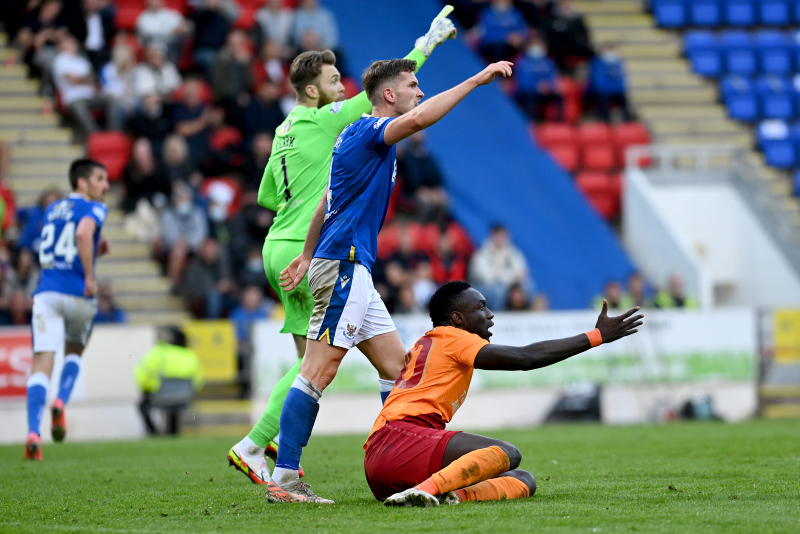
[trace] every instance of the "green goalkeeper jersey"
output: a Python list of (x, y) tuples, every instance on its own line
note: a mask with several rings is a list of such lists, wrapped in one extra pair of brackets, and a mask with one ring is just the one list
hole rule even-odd
[[(277, 213), (266, 240), (291, 240), (304, 241), (314, 212), (327, 184), (333, 146), (338, 136), (346, 126), (372, 110), (372, 106), (365, 93), (361, 92), (351, 99), (326, 105), (320, 108), (311, 108), (298, 104), (275, 131), (272, 153), (263, 175), (258, 194), (258, 204)], [(415, 49), (405, 58), (416, 60), (418, 70), (427, 58)]]

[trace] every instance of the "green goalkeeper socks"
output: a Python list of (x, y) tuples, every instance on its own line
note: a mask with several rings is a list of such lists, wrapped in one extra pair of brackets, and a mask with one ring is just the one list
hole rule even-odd
[(281, 379), (271, 392), (267, 405), (261, 417), (248, 435), (249, 438), (258, 446), (264, 448), (278, 435), (280, 418), (283, 405), (290, 388), (296, 376), (298, 375), (302, 359), (298, 358), (296, 365), (291, 368)]

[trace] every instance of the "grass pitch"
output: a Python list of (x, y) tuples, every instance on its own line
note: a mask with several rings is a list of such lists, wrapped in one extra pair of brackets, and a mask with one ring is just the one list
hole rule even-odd
[(465, 504), (434, 509), (387, 509), (373, 499), (364, 479), (361, 443), (364, 436), (314, 437), (302, 461), (309, 481), (320, 495), (334, 499), (337, 505), (269, 505), (262, 490), (226, 464), (226, 452), (237, 439), (154, 439), (140, 442), (72, 443), (45, 446), (43, 463), (24, 462), (22, 445), (0, 447), (0, 532), (237, 532), (481, 532), (562, 531), (605, 532), (624, 531), (667, 532), (800, 532), (800, 422), (755, 421), (741, 424), (690, 423), (661, 426), (607, 427), (590, 425), (550, 426), (529, 430), (486, 433), (516, 443), (523, 453), (522, 467), (533, 472), (539, 485), (536, 495), (528, 500)]

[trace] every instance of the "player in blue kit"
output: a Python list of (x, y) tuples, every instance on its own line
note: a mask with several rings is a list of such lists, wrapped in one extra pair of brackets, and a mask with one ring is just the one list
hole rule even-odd
[(299, 502), (334, 503), (316, 495), (306, 483), (299, 480), (298, 470), (302, 449), (308, 442), (319, 407), (321, 393), (332, 381), (345, 354), (354, 344), (364, 353), (383, 378), (396, 379), (403, 367), (406, 351), (385, 306), (373, 285), (370, 273), (376, 256), (377, 236), (385, 217), (396, 176), (396, 143), (439, 121), (476, 87), (490, 83), (497, 75), (510, 76), (512, 63), (496, 62), (464, 82), (418, 106), (424, 95), (419, 88), (413, 61), (396, 59), (375, 62), (365, 71), (362, 82), (373, 109), (373, 116), (366, 116), (346, 127), (334, 145), (328, 187), (312, 218), (302, 253), (281, 274), (281, 286), (290, 291), (308, 274), (315, 305), (309, 326), (305, 356), (284, 404), (280, 421), (282, 437), (275, 469), (266, 490), (269, 502)]
[(110, 244), (99, 235), (108, 212), (103, 200), (109, 187), (108, 176), (104, 165), (89, 159), (79, 159), (72, 163), (69, 170), (69, 179), (73, 194), (48, 206), (44, 216), (39, 252), (41, 276), (33, 297), (32, 323), (33, 363), (31, 375), (27, 383), (27, 397), (29, 430), (25, 448), (25, 459), (42, 460), (40, 425), (45, 405), (56, 352), (63, 345), (65, 356), (58, 395), (52, 406), (52, 436), (55, 442), (63, 441), (66, 433), (64, 407), (68, 401), (81, 367), (80, 357), (88, 340), (97, 310), (97, 304), (94, 298), (97, 289), (94, 273), (95, 258), (108, 252)]

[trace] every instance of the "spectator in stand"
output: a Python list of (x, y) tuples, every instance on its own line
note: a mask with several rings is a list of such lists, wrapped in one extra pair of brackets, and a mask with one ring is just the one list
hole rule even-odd
[(258, 252), (259, 267), (258, 272), (265, 277), (261, 255), (261, 248), (274, 218), (274, 212), (257, 205), (257, 186), (246, 187), (240, 199), (240, 209), (229, 219), (229, 225), (231, 236), (229, 248), (231, 255), (235, 272), (239, 273), (245, 270), (251, 271), (248, 262), (256, 260), (251, 256), (254, 249)]
[(249, 285), (260, 287), (262, 291), (268, 291), (270, 286), (264, 268), (264, 262), (261, 247), (254, 247), (243, 257), (244, 261), (241, 269), (235, 270), (236, 276), (236, 280), (241, 284), (246, 286)]
[(418, 303), (414, 291), (413, 285), (409, 282), (404, 284), (398, 289), (396, 301), (393, 309), (393, 313), (400, 314), (413, 314), (422, 313), (423, 309)]
[(434, 221), (441, 229), (446, 225), (448, 216), (448, 201), (446, 193), (443, 188), (443, 179), (436, 161), (430, 153), (425, 143), (426, 135), (425, 131), (419, 131), (411, 136), (408, 141), (402, 159), (404, 167), (403, 178), (403, 188), (405, 193), (412, 198), (415, 206), (415, 212), (419, 220), (423, 225)]
[(575, 10), (573, 0), (558, 0), (557, 4), (552, 17), (548, 22), (545, 29), (545, 38), (551, 55), (561, 71), (571, 73), (576, 63), (588, 60), (594, 55), (588, 30), (582, 15)]
[(486, 0), (448, 0), (448, 4), (454, 5), (454, 11), (448, 17), (456, 20), (466, 29), (472, 29), (477, 23), (481, 13), (485, 7)]
[(226, 108), (221, 105), (213, 105), (209, 115), (209, 140), (208, 151), (201, 167), (207, 176), (217, 176), (229, 174), (236, 169), (240, 169), (244, 163), (244, 141), (240, 131), (226, 122)]
[(521, 283), (526, 289), (526, 294), (531, 284), (529, 277), (527, 262), (521, 251), (512, 244), (508, 230), (500, 224), (494, 224), (491, 229), (489, 236), (481, 247), (475, 251), (470, 263), (470, 283), (485, 296), (488, 308), (495, 310), (503, 310), (508, 298), (509, 289), (515, 283)]
[(189, 150), (190, 159), (196, 164), (202, 163), (209, 148), (211, 115), (210, 109), (202, 100), (203, 81), (193, 78), (187, 80), (184, 85), (183, 101), (176, 105), (173, 117), (176, 125), (175, 131), (186, 139)]
[(69, 34), (61, 38), (59, 45), (59, 53), (53, 63), (53, 76), (63, 104), (71, 117), (76, 121), (83, 132), (87, 135), (101, 130), (93, 117), (91, 109), (103, 109), (108, 130), (120, 130), (123, 124), (123, 115), (113, 98), (98, 93), (95, 84), (92, 67), (88, 60), (78, 54), (79, 45), (76, 39)]
[(190, 254), (196, 252), (207, 238), (209, 231), (207, 218), (202, 209), (193, 202), (193, 194), (190, 188), (184, 183), (176, 183), (173, 187), (172, 206), (164, 210), (161, 215), (161, 224), (163, 232), (160, 245), (160, 252), (156, 254), (166, 261), (168, 274), (175, 290), (181, 281), (184, 267)]
[(419, 263), (423, 261), (430, 262), (429, 258), (426, 253), (416, 248), (415, 237), (410, 228), (406, 225), (398, 225), (398, 248), (390, 257), (388, 261), (399, 264), (406, 273), (410, 273), (414, 271)]
[(515, 73), (517, 80), (516, 100), (530, 117), (538, 121), (546, 120), (548, 106), (555, 105), (557, 110), (557, 121), (563, 120), (563, 100), (558, 88), (558, 74), (556, 65), (547, 55), (547, 50), (544, 41), (537, 35), (533, 35), (529, 41), (524, 58), (517, 62)]
[(527, 25), (522, 15), (513, 5), (513, 0), (491, 0), (491, 4), (484, 9), (481, 13), (477, 27), (477, 32), (480, 38), (479, 50), (483, 57), (490, 63), (512, 59), (522, 48), (527, 37)]
[(162, 207), (166, 205), (171, 194), (171, 185), (168, 178), (163, 171), (157, 164), (150, 141), (146, 138), (139, 138), (134, 142), (131, 160), (125, 168), (122, 179), (125, 186), (125, 196), (123, 202), (123, 209), (126, 213), (130, 213), (136, 209), (137, 203), (143, 199), (155, 207)]
[(111, 44), (115, 32), (113, 12), (107, 8), (108, 0), (82, 0), (82, 15), (76, 19), (76, 24), (73, 33), (79, 41), (83, 43), (83, 47), (95, 70), (99, 72), (102, 67), (111, 59)]
[(168, 48), (166, 54), (172, 63), (178, 63), (180, 59), (184, 40), (190, 30), (190, 26), (180, 12), (164, 7), (164, 0), (147, 0), (145, 9), (138, 17), (136, 23), (136, 32), (140, 42), (147, 46), (155, 42), (160, 42)]
[(588, 100), (594, 99), (597, 103), (600, 118), (605, 121), (609, 121), (611, 108), (617, 104), (625, 122), (631, 120), (627, 102), (625, 72), (624, 66), (614, 44), (609, 42), (603, 46), (602, 52), (591, 61), (586, 96)]
[(524, 17), (530, 27), (538, 31), (544, 31), (553, 13), (553, 0), (517, 0), (516, 5)]
[(15, 326), (31, 325), (31, 317), (32, 299), (26, 296), (23, 290), (18, 289), (18, 290), (12, 292), (8, 301), (9, 319), (9, 324)]
[(280, 45), (275, 41), (266, 41), (261, 48), (261, 52), (255, 67), (256, 81), (260, 83), (266, 80), (273, 82), (279, 88), (288, 79), (288, 69), (286, 63), (283, 59)]
[(336, 52), (339, 42), (339, 35), (337, 22), (332, 12), (326, 8), (319, 6), (318, 0), (301, 0), (294, 17), (293, 41), (296, 47), (301, 47), (303, 37), (307, 32), (311, 32), (319, 37), (320, 44), (323, 49), (330, 49), (335, 51), (338, 59), (340, 54)]
[(177, 134), (172, 134), (167, 137), (164, 143), (163, 164), (164, 171), (171, 185), (181, 182), (187, 183), (195, 189), (199, 187), (203, 179), (202, 175), (198, 172), (189, 158), (187, 143), (183, 137)]
[(24, 249), (34, 253), (34, 258), (38, 263), (38, 255), (41, 232), (44, 222), (44, 214), (48, 206), (54, 202), (61, 199), (63, 195), (56, 189), (45, 189), (40, 195), (36, 205), (20, 211), (19, 218), (22, 219), (24, 213), (24, 222), (21, 226), (16, 244), (18, 249)]
[(232, 281), (230, 265), (227, 253), (213, 238), (209, 237), (204, 240), (197, 254), (191, 261), (183, 275), (183, 294), (191, 311), (195, 317), (213, 319), (223, 317), (226, 312), (230, 310), (234, 302), (234, 286)]
[(514, 283), (509, 287), (507, 301), (505, 309), (508, 311), (528, 311), (531, 307), (531, 303), (523, 286), (519, 283)]
[(427, 261), (420, 261), (417, 265), (413, 272), (413, 279), (412, 286), (416, 303), (420, 309), (425, 309), (431, 297), (438, 287), (433, 278), (431, 263)]
[(592, 305), (593, 309), (602, 309), (604, 299), (607, 301), (609, 309), (623, 309), (623, 301), (624, 297), (621, 284), (616, 280), (611, 279), (607, 282), (604, 288), (603, 294), (594, 298)]
[(433, 277), (437, 284), (441, 285), (449, 281), (465, 280), (467, 277), (467, 268), (468, 262), (466, 258), (455, 251), (451, 236), (446, 232), (442, 232), (438, 239), (437, 248), (437, 253), (432, 259)]
[(249, 358), (252, 354), (252, 329), (253, 323), (259, 320), (267, 319), (270, 315), (275, 305), (274, 301), (265, 298), (261, 287), (254, 285), (247, 285), (242, 292), (241, 304), (231, 312), (229, 318), (234, 324), (236, 328), (238, 350), (239, 354)]
[(652, 303), (646, 293), (645, 282), (643, 276), (637, 272), (632, 272), (628, 278), (628, 289), (627, 294), (623, 296), (622, 307), (624, 309), (629, 309), (635, 306), (643, 307), (652, 307)]
[(32, 251), (22, 248), (16, 255), (16, 260), (13, 266), (5, 269), (4, 277), (3, 290), (5, 294), (3, 300), (10, 301), (14, 292), (21, 291), (27, 302), (30, 301), (38, 283), (40, 271), (34, 259)]
[(248, 104), (240, 113), (243, 118), (243, 131), (246, 143), (250, 143), (258, 132), (267, 132), (272, 136), (279, 125), (283, 122), (286, 116), (280, 106), (279, 97), (280, 97), (278, 85), (266, 79), (260, 85), (254, 98), (250, 98)]
[[(59, 52), (59, 42), (62, 37), (67, 34), (64, 20), (60, 16), (62, 9), (62, 0), (43, 0), (37, 14), (24, 24), (17, 36), (17, 43), (22, 52), (23, 61), (41, 74), (41, 92), (46, 96), (54, 95), (54, 82), (52, 73), (53, 63)], [(37, 74), (34, 70), (33, 74)]]
[(169, 99), (172, 93), (181, 85), (182, 79), (174, 63), (167, 60), (165, 44), (158, 42), (153, 42), (146, 46), (143, 62), (136, 67), (136, 92), (139, 97), (144, 97), (148, 95), (157, 95), (163, 99)]
[(236, 29), (229, 33), (224, 47), (220, 49), (213, 61), (210, 72), (211, 85), (215, 101), (222, 102), (229, 113), (235, 109), (237, 103), (242, 97), (246, 98), (254, 89), (254, 77), (253, 72), (254, 60), (252, 50), (247, 36), (242, 30)]
[(112, 287), (109, 281), (103, 281), (98, 285), (97, 294), (97, 313), (95, 317), (95, 324), (122, 324), (126, 323), (126, 315), (124, 311), (118, 307), (115, 301)]
[(201, 0), (200, 5), (194, 8), (190, 18), (194, 25), (194, 40), (192, 54), (193, 61), (201, 66), (204, 72), (208, 74), (210, 66), (218, 52), (224, 45), (237, 15), (232, 18), (229, 13), (222, 9), (222, 0)]
[(250, 145), (250, 150), (246, 152), (246, 160), (243, 175), (243, 185), (250, 186), (258, 187), (263, 176), (264, 171), (272, 152), (272, 145), (274, 138), (272, 134), (265, 132), (260, 132), (255, 134)]
[(115, 100), (125, 116), (132, 116), (138, 100), (136, 81), (136, 60), (133, 50), (123, 42), (115, 46), (111, 54), (111, 61), (106, 64), (99, 70), (102, 93)]
[(231, 204), (235, 196), (235, 192), (231, 186), (226, 183), (220, 181), (211, 183), (206, 192), (208, 203), (208, 210), (210, 234), (216, 241), (219, 245), (227, 250), (230, 244), (231, 237), (227, 222)]
[(669, 290), (662, 290), (657, 293), (655, 300), (655, 305), (659, 308), (665, 309), (674, 308), (694, 309), (698, 308), (698, 304), (695, 298), (686, 294), (683, 279), (679, 273), (674, 273), (669, 277)]
[(290, 9), (283, 8), (283, 0), (266, 0), (263, 7), (258, 10), (255, 17), (261, 36), (260, 42), (265, 42), (270, 41), (276, 43), (279, 49), (283, 49), (291, 44), (291, 40), (294, 27), (294, 12)]
[(152, 142), (153, 151), (158, 158), (163, 154), (163, 146), (165, 139), (173, 129), (174, 125), (169, 112), (162, 99), (158, 94), (146, 94), (132, 116), (128, 121), (128, 128), (135, 138), (147, 138)]

